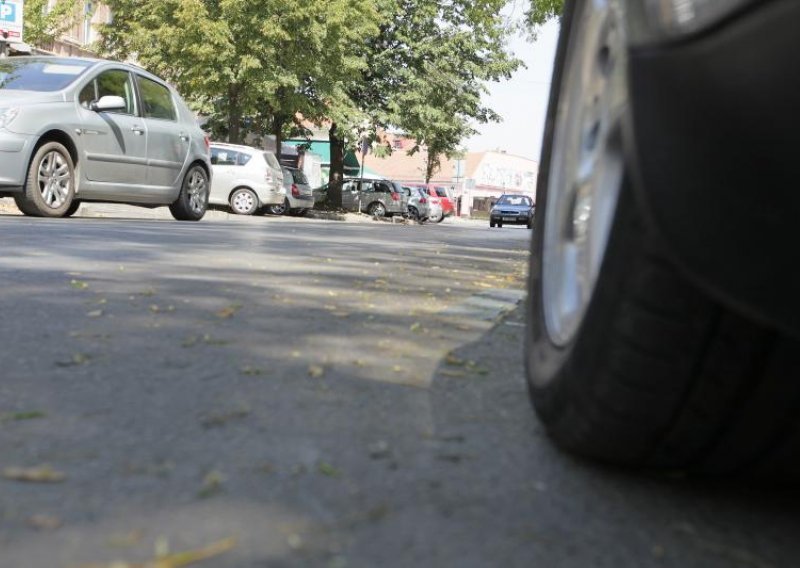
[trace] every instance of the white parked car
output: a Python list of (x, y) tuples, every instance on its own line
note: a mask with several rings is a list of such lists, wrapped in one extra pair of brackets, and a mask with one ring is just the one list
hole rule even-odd
[(211, 146), (211, 162), (214, 173), (209, 198), (210, 205), (228, 205), (235, 214), (252, 215), (261, 208), (284, 203), (286, 196), (280, 167), (274, 155), (270, 152), (246, 146), (213, 142)]

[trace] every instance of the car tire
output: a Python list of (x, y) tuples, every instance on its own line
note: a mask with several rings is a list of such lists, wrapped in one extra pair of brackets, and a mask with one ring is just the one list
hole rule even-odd
[(529, 230), (533, 228), (533, 220), (532, 218), (528, 221), (527, 225), (527, 229), (529, 229)]
[(176, 220), (185, 221), (198, 221), (203, 218), (208, 207), (209, 189), (209, 182), (208, 175), (203, 167), (197, 164), (189, 168), (184, 178), (178, 198), (169, 207), (171, 214)]
[(408, 209), (408, 214), (409, 218), (415, 221), (420, 222), (421, 222), (421, 220), (419, 212), (416, 207), (410, 206)]
[(271, 214), (276, 215), (286, 215), (290, 210), (288, 200), (283, 203), (284, 204), (270, 205), (266, 208)]
[(71, 157), (66, 147), (58, 142), (48, 142), (41, 145), (35, 152), (29, 165), (25, 184), (22, 193), (14, 196), (15, 203), (22, 213), (29, 216), (46, 217), (63, 217), (69, 209), (74, 198), (76, 178), (74, 165)]
[(259, 201), (257, 195), (250, 188), (236, 188), (229, 197), (229, 203), (232, 211), (239, 215), (252, 215), (259, 209)]
[(64, 213), (63, 217), (71, 217), (77, 212), (81, 205), (81, 201), (77, 200), (78, 199), (73, 199), (70, 205)]
[(548, 433), (560, 446), (578, 454), (625, 466), (657, 468), (708, 475), (748, 474), (793, 480), (800, 471), (800, 360), (800, 342), (777, 330), (756, 322), (716, 300), (699, 288), (675, 265), (656, 230), (647, 221), (624, 167), (615, 207), (610, 213), (610, 228), (594, 284), (586, 298), (582, 317), (561, 320), (557, 299), (574, 297), (560, 281), (553, 258), (553, 235), (561, 233), (556, 213), (561, 183), (549, 184), (554, 154), (559, 138), (555, 118), (568, 37), (575, 14), (585, 3), (568, 2), (561, 27), (568, 33), (560, 42), (539, 179), (530, 272), (525, 357), (530, 397)]
[(373, 202), (368, 206), (367, 210), (368, 214), (373, 216), (380, 217), (387, 217), (387, 212), (386, 207), (380, 202)]
[(494, 228), (496, 224), (495, 222), (490, 220), (489, 225), (490, 228)]
[(496, 225), (498, 228), (502, 228), (503, 227), (503, 223), (500, 221), (499, 220), (496, 224)]
[(443, 214), (438, 218), (437, 218), (436, 222), (439, 223), (443, 222), (446, 216)]

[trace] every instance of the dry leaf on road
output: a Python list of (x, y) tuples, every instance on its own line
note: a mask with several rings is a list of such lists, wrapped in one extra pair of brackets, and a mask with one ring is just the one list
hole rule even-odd
[(43, 483), (47, 483), (60, 482), (67, 478), (64, 473), (54, 470), (49, 464), (40, 466), (27, 468), (17, 467), (8, 467), (3, 470), (2, 475), (5, 479), (24, 482)]
[(180, 568), (198, 563), (218, 556), (230, 550), (236, 546), (236, 538), (227, 538), (213, 543), (205, 547), (197, 549), (165, 555), (144, 563), (135, 563), (117, 562), (98, 564), (86, 564), (81, 566), (81, 568)]

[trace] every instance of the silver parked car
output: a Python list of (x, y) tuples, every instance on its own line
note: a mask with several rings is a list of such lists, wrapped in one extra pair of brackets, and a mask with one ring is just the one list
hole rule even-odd
[(408, 200), (408, 214), (410, 218), (420, 222), (431, 221), (438, 221), (443, 217), (443, 212), (440, 199), (429, 195), (423, 188), (415, 187), (403, 186), (403, 190)]
[(73, 215), (82, 201), (109, 201), (151, 206), (168, 205), (175, 219), (196, 221), (202, 218), (207, 208), (211, 167), (208, 154), (208, 139), (197, 125), (195, 118), (174, 89), (158, 78), (135, 66), (103, 60), (36, 56), (0, 59), (0, 196), (12, 196), (23, 213), (34, 216), (61, 217)]
[(228, 205), (235, 214), (252, 215), (261, 208), (284, 203), (285, 193), (281, 178), (277, 178), (274, 166), (277, 162), (273, 153), (246, 146), (213, 142), (211, 146), (211, 161), (214, 172), (214, 176), (210, 192), (209, 203), (213, 205)]
[(315, 199), (307, 178), (302, 170), (295, 168), (283, 166), (283, 183), (285, 195), (285, 201), (280, 204), (270, 206), (268, 209), (271, 213), (278, 215), (287, 214), (302, 214), (314, 207)]

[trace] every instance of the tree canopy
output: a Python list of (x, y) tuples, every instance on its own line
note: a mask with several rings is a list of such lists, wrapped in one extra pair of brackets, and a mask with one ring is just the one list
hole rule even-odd
[(536, 28), (546, 23), (550, 20), (560, 16), (563, 10), (564, 0), (531, 0), (530, 6), (525, 15), (527, 25), (530, 31), (535, 32)]

